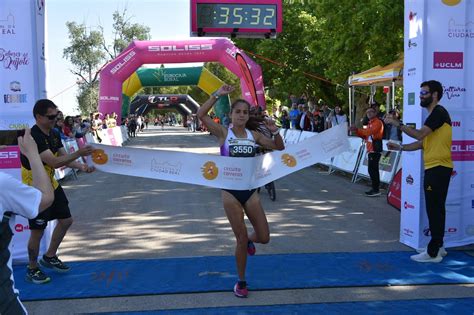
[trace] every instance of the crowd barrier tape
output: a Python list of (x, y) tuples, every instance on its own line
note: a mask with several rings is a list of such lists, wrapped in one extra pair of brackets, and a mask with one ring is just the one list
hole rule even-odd
[[(390, 184), (398, 168), (399, 161), (401, 156), (400, 151), (394, 151), (384, 150), (381, 155), (379, 165), (380, 181), (384, 183)], [(359, 165), (355, 174), (354, 182), (360, 177), (370, 178), (368, 171), (368, 157), (367, 148), (365, 146)], [(383, 148), (387, 148), (388, 140), (383, 140)]]

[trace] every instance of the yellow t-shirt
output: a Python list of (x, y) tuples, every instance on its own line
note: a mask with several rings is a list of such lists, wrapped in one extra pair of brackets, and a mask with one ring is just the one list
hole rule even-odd
[(452, 132), (451, 120), (449, 114), (443, 106), (437, 105), (433, 110), (426, 120), (424, 124), (432, 130), (433, 132), (423, 139), (424, 163), (425, 170), (438, 166), (443, 166), (449, 168), (453, 168), (453, 164), (451, 156)]
[[(38, 151), (40, 154), (44, 151), (49, 150), (54, 154), (52, 155), (58, 156), (58, 152), (61, 147), (63, 147), (59, 133), (53, 130), (51, 130), (49, 135), (44, 134), (36, 124), (31, 129), (31, 135), (35, 141), (38, 147)], [(33, 181), (32, 173), (30, 165), (28, 159), (23, 155), (21, 155), (21, 168), (22, 182), (27, 185), (31, 186)], [(49, 177), (51, 181), (53, 188), (56, 189), (59, 185), (54, 176), (55, 174), (55, 169), (50, 166), (43, 163), (45, 170)]]

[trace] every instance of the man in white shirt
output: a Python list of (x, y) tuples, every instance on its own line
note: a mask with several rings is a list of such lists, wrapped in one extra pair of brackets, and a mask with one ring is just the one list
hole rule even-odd
[(52, 203), (54, 199), (54, 191), (48, 176), (43, 166), (36, 143), (31, 136), (29, 128), (27, 129), (24, 136), (18, 138), (18, 144), (23, 155), (27, 157), (31, 166), (33, 178), (33, 187), (28, 186), (15, 179), (6, 173), (0, 172), (0, 208), (0, 314), (27, 314), (26, 310), (20, 301), (18, 295), (18, 290), (15, 289), (12, 269), (11, 244), (12, 233), (15, 223), (15, 215), (20, 215), (30, 219), (34, 218), (42, 211), (48, 208)]
[(337, 125), (346, 124), (347, 126), (347, 117), (342, 111), (341, 107), (339, 106), (335, 106), (335, 108), (333, 112), (332, 111), (328, 119), (328, 123), (330, 124), (329, 128), (333, 127)]

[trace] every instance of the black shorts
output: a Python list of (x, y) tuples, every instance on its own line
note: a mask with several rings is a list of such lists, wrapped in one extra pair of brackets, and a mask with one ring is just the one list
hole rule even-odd
[(233, 196), (239, 201), (242, 206), (246, 205), (245, 204), (250, 198), (256, 190), (257, 189), (247, 190), (232, 190), (222, 189), (225, 191), (229, 193)]
[(48, 208), (39, 214), (36, 218), (29, 220), (29, 228), (32, 230), (44, 230), (46, 227), (48, 222), (57, 219), (66, 219), (71, 217), (70, 209), (68, 205), (69, 203), (65, 194), (60, 184), (54, 191), (54, 201), (52, 205)]

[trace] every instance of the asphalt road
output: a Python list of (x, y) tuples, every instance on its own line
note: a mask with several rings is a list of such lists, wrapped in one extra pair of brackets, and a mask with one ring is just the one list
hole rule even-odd
[[(175, 257), (233, 255), (235, 240), (222, 208), (219, 189), (96, 172), (91, 174), (79, 174), (78, 179), (65, 179), (62, 184), (70, 201), (70, 206), (75, 220), (60, 249), (60, 257), (65, 261), (156, 258)], [(385, 196), (377, 198), (366, 198), (363, 193), (370, 188), (365, 182), (352, 184), (348, 177), (341, 174), (328, 174), (324, 168), (310, 167), (276, 181), (277, 201), (272, 203), (266, 194), (261, 194), (261, 199), (269, 220), (271, 232), (271, 242), (264, 246), (257, 245), (258, 254), (299, 253), (407, 251), (407, 260), (413, 250), (398, 242), (400, 213), (386, 203)], [(463, 297), (474, 297), (473, 285), (426, 285), (420, 286), (341, 288), (265, 291), (252, 292), (249, 299), (235, 299), (229, 287), (229, 292), (145, 296), (29, 302), (25, 303), (31, 314), (61, 314), (168, 309), (248, 305), (266, 305), (330, 302)], [(218, 148), (214, 137), (204, 133), (191, 133), (180, 127), (168, 127), (163, 131), (151, 127), (126, 145), (141, 148), (175, 150), (211, 154), (217, 154)]]

